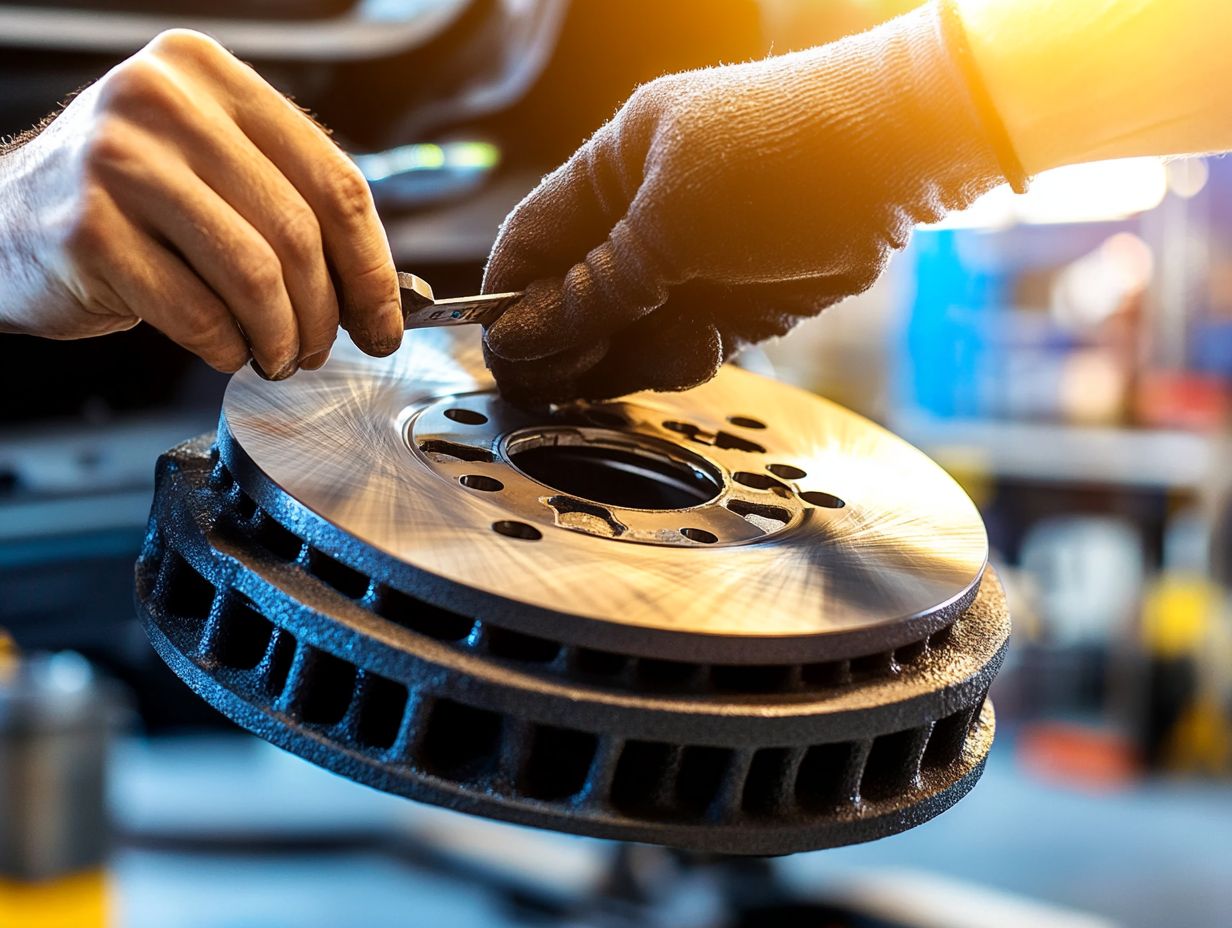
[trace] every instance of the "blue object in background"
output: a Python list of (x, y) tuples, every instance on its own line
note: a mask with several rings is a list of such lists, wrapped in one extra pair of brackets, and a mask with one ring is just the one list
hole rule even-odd
[(1021, 419), (1054, 420), (1064, 413), (1060, 391), (1068, 360), (1093, 334), (1065, 327), (1050, 309), (1046, 286), (1058, 272), (1099, 248), (1113, 234), (1134, 229), (1134, 220), (1053, 225), (1018, 225), (1003, 229), (927, 229), (919, 231), (907, 253), (906, 275), (914, 275), (915, 289), (904, 288), (901, 352), (893, 364), (895, 386), (892, 395), (899, 411), (939, 419)]
[(1188, 352), (1193, 369), (1202, 373), (1228, 378), (1232, 378), (1232, 321), (1214, 320), (1199, 322), (1195, 327), (1190, 339)]
[(984, 413), (980, 387), (1003, 366), (998, 347), (996, 310), (1006, 305), (1007, 274), (997, 266), (973, 267), (964, 263), (959, 248), (959, 236), (972, 233), (947, 229), (920, 231), (906, 255), (913, 264), (916, 292), (907, 294), (902, 311), (906, 318), (898, 357), (892, 367), (895, 383), (892, 394), (900, 409), (914, 409), (941, 418), (974, 418)]

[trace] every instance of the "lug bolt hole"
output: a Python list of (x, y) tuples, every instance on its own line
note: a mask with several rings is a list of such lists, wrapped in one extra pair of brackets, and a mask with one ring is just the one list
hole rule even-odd
[(488, 418), (481, 413), (471, 410), (463, 408), (451, 408), (444, 411), (445, 417), (456, 422), (467, 425), (481, 425), (488, 422)]
[(819, 491), (807, 491), (799, 494), (801, 499), (814, 506), (821, 508), (837, 509), (845, 507), (845, 501), (834, 495)]
[(727, 418), (728, 422), (738, 427), (749, 429), (763, 430), (767, 428), (766, 424), (760, 420), (749, 416), (734, 415)]
[(783, 479), (792, 480), (798, 480), (807, 477), (807, 472), (795, 466), (784, 464), (768, 464), (767, 468), (771, 473)]
[(739, 471), (732, 474), (732, 478), (735, 482), (744, 486), (759, 490), (769, 491), (783, 497), (790, 497), (792, 491), (787, 485), (768, 475), (743, 471)]
[(497, 533), (507, 537), (531, 541), (536, 541), (542, 538), (542, 533), (536, 528), (526, 523), (509, 520), (502, 520), (492, 523), (492, 529)]
[(693, 528), (684, 528), (680, 530), (680, 534), (692, 541), (704, 544), (713, 544), (718, 541), (718, 537), (712, 533), (703, 529)]
[(462, 485), (471, 489), (489, 492), (495, 492), (504, 489), (504, 484), (500, 481), (486, 476), (475, 474), (468, 474), (459, 478)]

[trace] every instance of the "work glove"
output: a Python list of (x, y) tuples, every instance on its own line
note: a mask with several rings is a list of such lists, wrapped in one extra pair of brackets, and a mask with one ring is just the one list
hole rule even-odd
[(935, 221), (1007, 178), (990, 107), (973, 95), (970, 76), (953, 48), (963, 29), (952, 9), (930, 4), (862, 34), (804, 52), (661, 77), (637, 89), (616, 116), (524, 199), (503, 222), (485, 272), (485, 292), (525, 290), (525, 295), (486, 330), (487, 358), (501, 391), (514, 402), (533, 403), (614, 397), (640, 389), (683, 390), (710, 379), (724, 360), (751, 343), (783, 334), (799, 321), (873, 284), (893, 251), (906, 246), (913, 225)]

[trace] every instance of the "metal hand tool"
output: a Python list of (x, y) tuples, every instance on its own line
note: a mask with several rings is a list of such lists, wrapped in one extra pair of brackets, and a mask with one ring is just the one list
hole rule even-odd
[(506, 308), (522, 296), (522, 292), (509, 292), (442, 299), (438, 300), (434, 298), (432, 287), (423, 279), (407, 272), (399, 272), (398, 277), (401, 291), (405, 329), (413, 329), (471, 324), (486, 325), (496, 320)]

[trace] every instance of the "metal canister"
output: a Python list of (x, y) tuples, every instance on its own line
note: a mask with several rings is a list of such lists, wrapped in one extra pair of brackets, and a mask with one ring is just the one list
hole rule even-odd
[(0, 645), (0, 911), (3, 924), (102, 926), (106, 920), (106, 882), (104, 874), (109, 832), (106, 805), (106, 770), (109, 741), (117, 716), (117, 692), (79, 655), (69, 652), (21, 659)]

